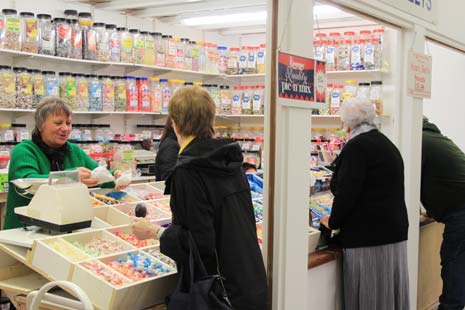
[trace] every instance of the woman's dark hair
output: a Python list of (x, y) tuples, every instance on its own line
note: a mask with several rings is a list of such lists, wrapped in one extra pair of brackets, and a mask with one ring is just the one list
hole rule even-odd
[(166, 139), (167, 135), (171, 134), (172, 132), (173, 134), (175, 133), (172, 125), (172, 119), (168, 115), (162, 135), (160, 139), (160, 142), (162, 142)]

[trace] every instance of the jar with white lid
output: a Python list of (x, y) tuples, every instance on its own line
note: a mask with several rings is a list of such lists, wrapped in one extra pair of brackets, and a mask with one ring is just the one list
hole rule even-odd
[(69, 23), (63, 18), (54, 18), (54, 22), (56, 34), (56, 41), (55, 45), (56, 49), (56, 56), (63, 57), (69, 57), (71, 53), (71, 28)]
[(133, 55), (133, 35), (126, 29), (128, 28), (121, 27), (117, 29), (120, 36), (121, 47), (120, 54), (120, 61), (124, 63), (133, 63), (134, 60)]
[(39, 41), (39, 54), (50, 55), (55, 55), (55, 38), (56, 34), (51, 15), (47, 14), (38, 14), (37, 17), (38, 21)]
[(1, 37), (2, 48), (20, 51), (21, 49), (21, 21), (18, 15), (16, 10), (12, 9), (3, 9), (2, 13), (4, 17), (4, 30)]
[(15, 107), (21, 109), (32, 109), (33, 88), (32, 79), (32, 71), (22, 67), (14, 67), (13, 70), (15, 74), (16, 80), (16, 102)]
[(35, 17), (34, 13), (28, 12), (20, 12), (21, 22), (21, 29), (22, 27), (21, 36), (21, 51), (25, 52), (34, 53), (38, 53), (39, 49), (39, 36), (37, 19)]
[(113, 62), (120, 62), (121, 52), (121, 38), (119, 33), (119, 29), (121, 29), (112, 24), (106, 26), (110, 36), (110, 61)]
[(15, 75), (10, 66), (1, 65), (0, 68), (0, 108), (14, 108), (16, 101), (16, 86)]
[(83, 36), (81, 27), (77, 19), (70, 19), (69, 21), (71, 29), (71, 49), (70, 58), (78, 59), (82, 59), (83, 55), (82, 36)]

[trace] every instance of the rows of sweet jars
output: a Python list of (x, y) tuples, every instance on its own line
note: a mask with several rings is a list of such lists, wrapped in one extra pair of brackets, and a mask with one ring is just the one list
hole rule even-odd
[(327, 71), (367, 70), (383, 69), (383, 43), (384, 29), (380, 29), (355, 31), (346, 31), (341, 34), (340, 32), (328, 32), (330, 33), (317, 32), (313, 43), (315, 59), (325, 61)]
[(344, 85), (340, 84), (336, 84), (328, 83), (326, 90), (326, 101), (328, 104), (328, 109), (322, 109), (318, 112), (324, 115), (326, 114), (337, 115), (345, 99), (354, 97), (367, 98), (373, 103), (376, 109), (376, 114), (379, 116), (383, 114), (382, 85), (383, 85), (382, 81), (358, 82), (355, 80), (345, 80)]
[(0, 47), (20, 51), (78, 59), (118, 62), (160, 66), (178, 69), (216, 74), (263, 74), (265, 70), (265, 44), (254, 46), (231, 47), (211, 42), (195, 41), (188, 38), (176, 38), (171, 35), (123, 27), (94, 21), (91, 13), (72, 10), (64, 10), (64, 17), (53, 17), (49, 14), (26, 12), (18, 12), (12, 9), (3, 9), (0, 15)]
[(200, 86), (206, 89), (214, 100), (217, 114), (228, 115), (254, 114), (264, 115), (264, 85), (232, 85), (204, 84), (200, 82), (189, 82), (178, 79), (168, 79), (152, 77), (120, 76), (101, 75), (66, 72), (43, 71), (21, 67), (0, 66), (0, 108), (8, 108), (31, 109), (36, 108), (43, 98), (49, 96), (59, 96), (75, 111), (110, 112), (115, 111), (168, 113), (168, 105), (172, 95), (179, 89), (188, 86)]

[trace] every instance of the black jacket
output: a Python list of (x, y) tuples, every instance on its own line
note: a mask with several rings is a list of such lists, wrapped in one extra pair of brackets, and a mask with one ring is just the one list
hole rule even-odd
[(155, 162), (156, 168), (156, 180), (159, 181), (165, 180), (174, 168), (176, 164), (179, 150), (179, 146), (176, 135), (171, 132), (166, 135), (164, 140), (160, 143)]
[(334, 198), (329, 225), (332, 229), (340, 229), (339, 237), (343, 247), (348, 248), (383, 245), (407, 240), (408, 226), (408, 220), (404, 196), (404, 167), (400, 152), (390, 140), (376, 129), (355, 137), (348, 142), (341, 152), (335, 163), (335, 170), (331, 182), (331, 190), (334, 194)]
[[(225, 284), (228, 295), (234, 308), (238, 310), (257, 310), (266, 309), (267, 293), (265, 269), (257, 238), (255, 220), (248, 182), (242, 170), (242, 153), (238, 144), (215, 139), (194, 139), (179, 156), (178, 163), (166, 182), (166, 193), (171, 195), (170, 205), (173, 215), (173, 223), (190, 230), (197, 244), (200, 254), (209, 274), (216, 274), (215, 248), (218, 254), (220, 272), (226, 279)], [(161, 251), (182, 265), (186, 260), (187, 254), (186, 250), (187, 240), (184, 234), (175, 234), (174, 229), (167, 228), (161, 238)]]
[(422, 157), (421, 196), (421, 201), (430, 216), (441, 222), (445, 215), (458, 210), (465, 208), (465, 155), (456, 144), (448, 138), (441, 134), (440, 130), (433, 124), (424, 119), (423, 124)]

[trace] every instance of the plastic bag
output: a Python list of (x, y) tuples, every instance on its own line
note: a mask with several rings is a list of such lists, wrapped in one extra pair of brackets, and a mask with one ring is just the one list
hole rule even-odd
[(121, 176), (115, 180), (115, 184), (116, 188), (125, 187), (129, 185), (131, 183), (132, 179), (132, 175), (131, 171), (124, 171)]
[(105, 160), (101, 160), (98, 167), (93, 170), (92, 169), (91, 176), (89, 176), (93, 179), (97, 179), (99, 184), (105, 183), (109, 182), (114, 181), (114, 177), (106, 167), (106, 162)]

